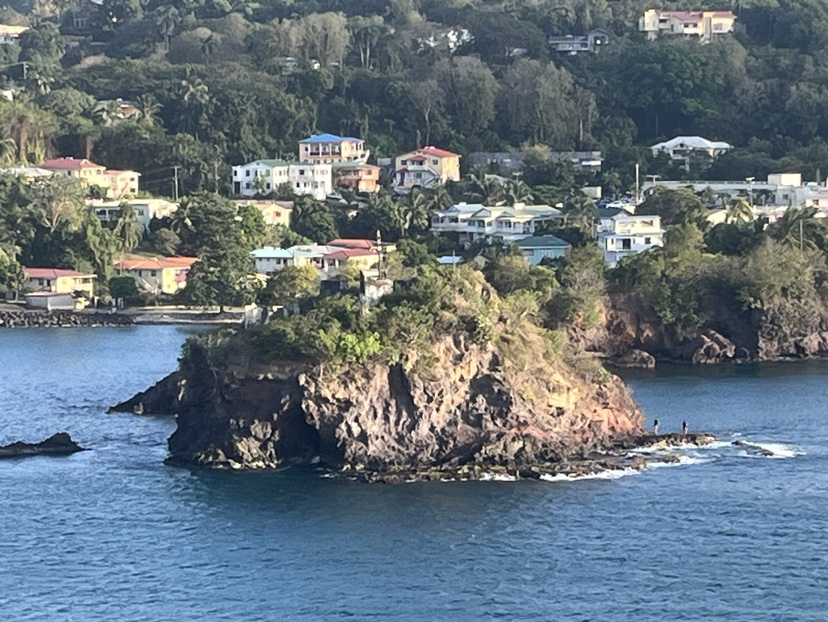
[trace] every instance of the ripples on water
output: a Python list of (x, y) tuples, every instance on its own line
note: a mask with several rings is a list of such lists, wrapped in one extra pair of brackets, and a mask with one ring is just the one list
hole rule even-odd
[(7, 620), (487, 620), (826, 620), (828, 616), (828, 547), (825, 543), (828, 436), (825, 420), (828, 364), (814, 363), (706, 370), (670, 369), (628, 378), (648, 416), (660, 418), (663, 430), (678, 429), (683, 418), (695, 429), (777, 443), (805, 454), (786, 459), (748, 458), (741, 449), (723, 446), (688, 454), (697, 464), (653, 470), (612, 481), (420, 483), (402, 486), (367, 485), (299, 472), (253, 473), (192, 472), (163, 466), (165, 440), (175, 425), (169, 419), (105, 414), (107, 406), (144, 388), (173, 369), (185, 333), (169, 326), (126, 329), (0, 331), (0, 441), (37, 440), (62, 429), (93, 450), (65, 458), (38, 458), (0, 463), (0, 611)]

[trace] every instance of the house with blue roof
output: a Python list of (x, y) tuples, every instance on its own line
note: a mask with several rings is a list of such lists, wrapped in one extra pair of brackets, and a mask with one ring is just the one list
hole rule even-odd
[(299, 142), (299, 158), (302, 163), (334, 164), (346, 162), (367, 162), (370, 152), (366, 149), (362, 139), (351, 137), (343, 137), (327, 133), (310, 135)]

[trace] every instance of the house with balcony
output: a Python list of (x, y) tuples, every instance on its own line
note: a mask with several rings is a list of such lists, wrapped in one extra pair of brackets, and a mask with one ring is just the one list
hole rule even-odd
[(115, 222), (120, 218), (123, 204), (131, 206), (138, 222), (146, 229), (154, 218), (163, 218), (171, 216), (178, 208), (178, 204), (161, 198), (142, 198), (138, 199), (127, 199), (122, 201), (94, 199), (88, 200), (87, 204), (97, 218), (104, 223)]
[(696, 11), (667, 11), (656, 9), (648, 9), (639, 20), (639, 30), (644, 33), (648, 40), (654, 40), (663, 35), (668, 36), (676, 36), (695, 37), (704, 42), (709, 42), (713, 37), (731, 33), (735, 30), (736, 15), (731, 11), (700, 10)]
[(661, 226), (660, 216), (654, 215), (632, 215), (622, 211), (614, 216), (601, 219), (596, 227), (598, 245), (606, 263), (611, 267), (615, 267), (622, 258), (649, 250), (654, 247), (662, 246), (665, 232)]
[(49, 268), (35, 268), (25, 267), (24, 272), (26, 279), (26, 286), (29, 291), (38, 293), (71, 294), (81, 293), (86, 299), (91, 300), (94, 295), (97, 276), (91, 273), (86, 273), (73, 270)]
[(597, 53), (609, 44), (609, 34), (604, 30), (596, 29), (589, 32), (585, 35), (575, 35), (551, 36), (549, 39), (549, 44), (552, 49), (560, 53), (575, 55), (581, 52), (593, 53)]
[(460, 155), (430, 145), (398, 156), (395, 160), (394, 183), (398, 190), (409, 191), (414, 188), (431, 188), (444, 185), (447, 181), (460, 181)]
[(299, 161), (304, 163), (334, 164), (344, 162), (367, 162), (370, 152), (365, 147), (364, 141), (358, 138), (350, 137), (342, 137), (327, 133), (312, 135), (299, 142)]
[(445, 210), (432, 212), (431, 231), (438, 234), (457, 234), (459, 242), (468, 245), (479, 240), (484, 240), (490, 243), (512, 243), (533, 235), (542, 224), (564, 221), (564, 216), (560, 210), (546, 205), (526, 205), (518, 202), (512, 206), (486, 206), (479, 204), (459, 203)]
[(176, 256), (172, 257), (152, 257), (132, 256), (119, 259), (115, 262), (116, 273), (132, 276), (139, 290), (144, 291), (157, 295), (161, 293), (171, 295), (186, 287), (187, 275), (191, 267), (199, 259), (195, 257)]
[(333, 191), (332, 168), (330, 164), (306, 162), (299, 163), (276, 159), (259, 160), (242, 165), (232, 167), (232, 186), (234, 195), (245, 197), (267, 196), (281, 186), (289, 186), (295, 196), (309, 195), (318, 200), (323, 200)]
[(381, 171), (381, 167), (361, 162), (347, 162), (333, 165), (333, 169), (336, 180), (336, 185), (359, 193), (373, 193), (380, 189), (379, 183)]

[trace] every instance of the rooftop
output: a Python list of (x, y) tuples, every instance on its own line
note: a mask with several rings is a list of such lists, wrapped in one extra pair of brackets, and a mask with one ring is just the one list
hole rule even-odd
[(516, 243), (519, 248), (570, 248), (571, 244), (553, 235), (541, 235), (537, 236), (532, 236), (520, 240)]
[(95, 163), (87, 159), (78, 159), (71, 157), (65, 157), (48, 160), (38, 167), (48, 170), (71, 170), (94, 169), (106, 170), (104, 166)]
[(81, 277), (88, 278), (96, 278), (96, 274), (80, 272), (74, 270), (50, 268), (32, 268), (26, 267), (24, 270), (27, 278), (32, 279), (47, 279), (70, 278), (77, 278)]
[[(451, 157), (460, 157), (459, 154), (454, 153), (437, 147), (431, 146), (426, 146), (407, 153), (422, 154), (424, 154), (440, 158)], [(402, 154), (407, 155), (409, 154)]]
[(358, 239), (341, 238), (332, 240), (327, 244), (331, 246), (348, 249), (372, 250), (376, 247), (376, 242), (369, 239)]
[(657, 150), (681, 148), (696, 149), (731, 149), (732, 145), (726, 142), (720, 141), (711, 141), (699, 136), (678, 136), (674, 138), (654, 145), (650, 149)]
[(191, 267), (199, 259), (195, 257), (176, 256), (174, 257), (129, 257), (115, 262), (116, 269), (121, 269), (130, 271), (135, 270), (156, 270), (172, 268), (182, 269)]
[(289, 259), (293, 257), (293, 253), (291, 250), (287, 249), (272, 247), (265, 247), (256, 249), (251, 253), (255, 259)]
[(309, 144), (330, 143), (353, 142), (361, 142), (361, 139), (350, 137), (342, 137), (328, 133), (317, 134), (312, 135), (307, 138), (300, 141), (300, 143)]

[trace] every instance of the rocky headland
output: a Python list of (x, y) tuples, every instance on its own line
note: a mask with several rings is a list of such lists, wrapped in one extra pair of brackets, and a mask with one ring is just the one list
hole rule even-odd
[(652, 368), (660, 361), (706, 365), (724, 363), (756, 362), (828, 356), (828, 310), (815, 302), (779, 299), (763, 308), (741, 309), (730, 301), (711, 296), (705, 301), (708, 319), (691, 335), (678, 335), (673, 327), (662, 322), (653, 308), (636, 294), (615, 294), (606, 298), (600, 324), (586, 329), (574, 326), (567, 327), (570, 338), (580, 349), (598, 354), (619, 367)]
[[(284, 335), (305, 325), (308, 320), (281, 321), (250, 331), (234, 331), (187, 341), (180, 371), (115, 409), (119, 410), (177, 414), (177, 429), (169, 440), (169, 464), (236, 469), (263, 469), (294, 465), (319, 465), (336, 473), (370, 481), (396, 482), (417, 479), (479, 479), (492, 474), (537, 478), (547, 475), (584, 475), (606, 470), (643, 467), (649, 458), (630, 454), (628, 449), (655, 441), (643, 432), (645, 418), (624, 384), (589, 357), (581, 358), (554, 351), (540, 328), (514, 314), (483, 281), (469, 272), (473, 293), (463, 284), (446, 318), (452, 330), (433, 330), (419, 347), (410, 336), (405, 350), (394, 350), (392, 341), (365, 359), (296, 356), (296, 335), (286, 344)], [(709, 437), (689, 435), (674, 442), (704, 444)], [(486, 302), (489, 318), (469, 297), (473, 295)], [(390, 333), (392, 324), (381, 308), (377, 313)], [(353, 345), (352, 333), (340, 337), (342, 343)]]

